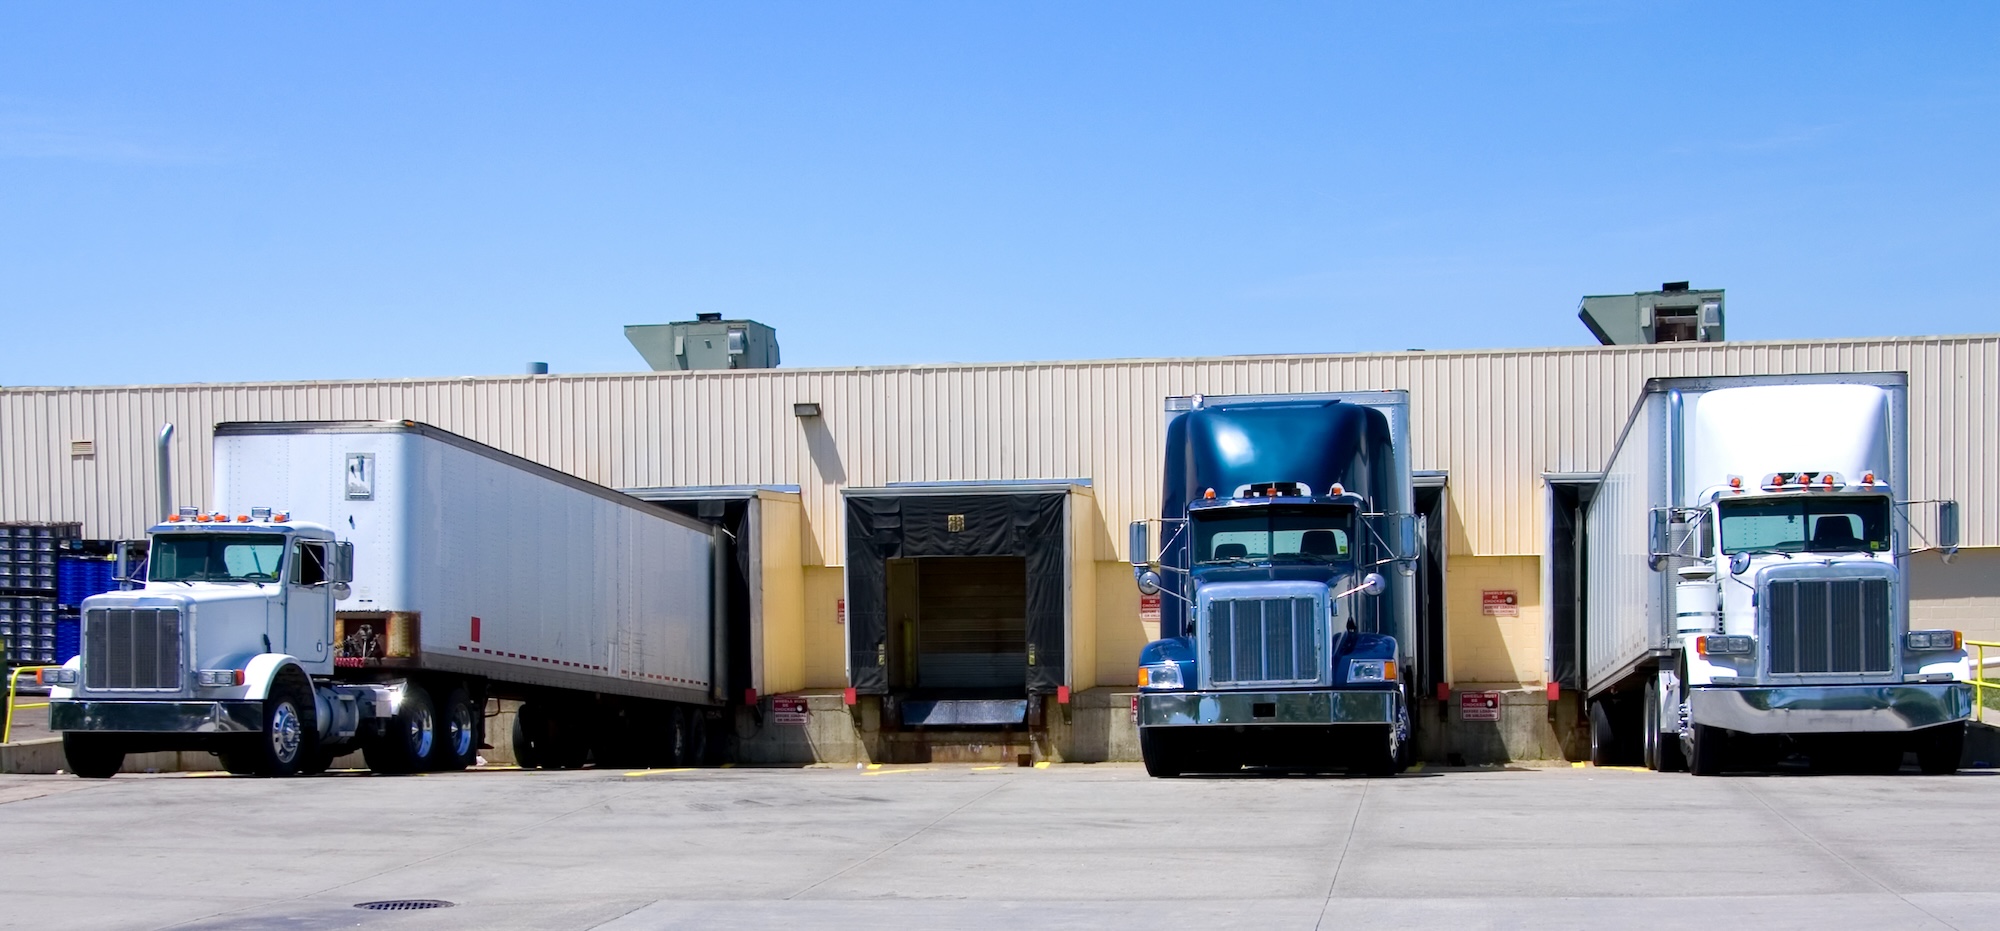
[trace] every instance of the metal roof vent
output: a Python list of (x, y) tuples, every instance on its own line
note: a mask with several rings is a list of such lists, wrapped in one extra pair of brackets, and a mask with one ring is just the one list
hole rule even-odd
[(779, 363), (779, 350), (774, 328), (751, 320), (725, 320), (720, 313), (699, 313), (696, 320), (657, 325), (632, 325), (625, 328), (627, 337), (654, 371), (753, 369), (775, 368)]
[(1722, 289), (1692, 290), (1688, 281), (1664, 283), (1658, 291), (1583, 297), (1579, 307), (1579, 317), (1603, 345), (1642, 345), (1677, 342), (1719, 342), (1724, 340), (1724, 293)]

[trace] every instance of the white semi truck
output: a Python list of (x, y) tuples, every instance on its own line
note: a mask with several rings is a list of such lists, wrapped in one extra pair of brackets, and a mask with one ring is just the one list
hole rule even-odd
[[(62, 733), (70, 770), (83, 777), (111, 777), (130, 752), (207, 749), (235, 774), (285, 775), (323, 771), (339, 755), (360, 750), (372, 771), (391, 773), (465, 768), (482, 745), (488, 698), (522, 698), (513, 729), (513, 751), (522, 766), (687, 764), (708, 754), (709, 720), (724, 697), (720, 593), (725, 534), (700, 522), (424, 424), (391, 422), (222, 423), (214, 439), (214, 511), (180, 508), (151, 529), (149, 572), (141, 587), (84, 600), (81, 654), (51, 675), (51, 726)], [(167, 505), (164, 465), (167, 431), (162, 431), (162, 504)]]
[[(1817, 767), (1848, 771), (1895, 771), (1911, 750), (1925, 773), (1947, 773), (1957, 768), (1971, 705), (1968, 659), (1958, 631), (1909, 629), (1909, 559), (1913, 545), (1956, 549), (1956, 504), (1910, 501), (1905, 375), (1869, 374), (1668, 378), (1649, 380), (1619, 440), (1584, 519), (1583, 667), (1593, 761), (1604, 763), (1639, 757), (1651, 768), (1711, 775), (1802, 755)], [(1922, 542), (1911, 515), (1923, 514), (1932, 539)]]

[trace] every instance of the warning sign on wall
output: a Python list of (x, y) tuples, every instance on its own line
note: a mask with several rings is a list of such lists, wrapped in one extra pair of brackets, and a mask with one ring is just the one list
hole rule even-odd
[(1518, 616), (1517, 595), (1516, 590), (1482, 590), (1481, 615), (1494, 616)]
[(806, 698), (800, 696), (773, 696), (772, 701), (772, 723), (779, 725), (805, 725), (809, 723), (809, 712)]
[(846, 617), (845, 598), (837, 599), (836, 616), (836, 623), (842, 625), (845, 623)]
[(1500, 693), (1496, 691), (1466, 691), (1460, 693), (1461, 721), (1492, 721), (1497, 722), (1500, 718)]
[(1158, 623), (1161, 619), (1161, 598), (1160, 594), (1145, 595), (1140, 596), (1140, 619), (1144, 622)]

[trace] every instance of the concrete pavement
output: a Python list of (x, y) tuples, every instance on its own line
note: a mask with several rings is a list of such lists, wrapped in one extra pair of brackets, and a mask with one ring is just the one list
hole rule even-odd
[[(2000, 888), (1991, 877), (2000, 846), (1993, 774), (1875, 777), (1781, 776), (1710, 779), (1619, 770), (1426, 771), (1386, 780), (1293, 777), (1150, 780), (1134, 765), (1033, 768), (959, 766), (859, 769), (530, 772), (500, 770), (401, 778), (343, 775), (286, 781), (194, 776), (124, 776), (98, 784), (62, 777), (0, 776), (0, 833), (12, 840), (0, 928), (606, 928), (1078, 928), (1152, 926), (1237, 928), (1518, 927), (2000, 928)], [(456, 907), (412, 912), (362, 912), (354, 903), (396, 898), (448, 899)]]

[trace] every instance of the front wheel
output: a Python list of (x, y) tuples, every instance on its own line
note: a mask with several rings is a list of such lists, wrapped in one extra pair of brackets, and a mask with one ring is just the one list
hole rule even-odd
[(1167, 733), (1158, 728), (1140, 728), (1140, 742), (1142, 756), (1148, 775), (1157, 778), (1178, 778), (1188, 770), (1183, 740), (1177, 739), (1179, 735)]
[(270, 695), (264, 700), (262, 733), (244, 736), (235, 746), (220, 753), (224, 768), (232, 774), (277, 777), (299, 775), (306, 767), (309, 759), (318, 753), (318, 735), (314, 716), (314, 699), (309, 686), (287, 676), (274, 683)]
[(1722, 773), (1728, 761), (1728, 734), (1723, 729), (1697, 723), (1691, 725), (1684, 749), (1689, 773), (1698, 776), (1714, 776)]
[(109, 779), (121, 770), (126, 755), (123, 748), (104, 735), (87, 733), (67, 732), (62, 736), (64, 757), (70, 771), (81, 778), (94, 779)]
[(1916, 750), (1920, 771), (1927, 775), (1942, 775), (1956, 772), (1961, 760), (1967, 727), (1965, 722), (1961, 721), (1936, 727), (1926, 732)]

